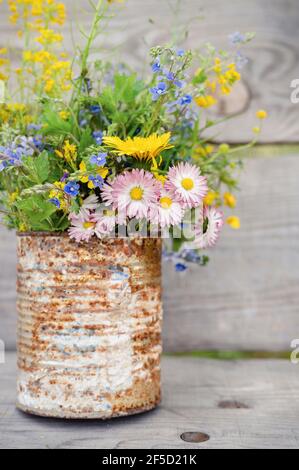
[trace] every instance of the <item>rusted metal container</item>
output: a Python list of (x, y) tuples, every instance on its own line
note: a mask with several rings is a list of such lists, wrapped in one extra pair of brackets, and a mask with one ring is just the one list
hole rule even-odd
[(111, 239), (103, 241), (95, 239), (87, 244), (77, 244), (69, 239), (67, 235), (36, 234), (19, 234), (18, 239), (18, 366), (19, 370), (17, 406), (23, 411), (42, 416), (75, 419), (106, 419), (143, 412), (155, 408), (160, 401), (160, 367), (162, 310), (161, 297), (161, 239)]

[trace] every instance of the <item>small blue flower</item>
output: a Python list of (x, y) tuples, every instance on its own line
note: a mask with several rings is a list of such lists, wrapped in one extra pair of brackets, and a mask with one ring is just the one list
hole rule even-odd
[(178, 101), (173, 101), (175, 102), (171, 102), (166, 104), (167, 112), (169, 113), (173, 113), (177, 111), (177, 109)]
[(67, 172), (65, 172), (62, 177), (60, 181), (63, 182), (64, 182), (68, 179), (69, 175), (69, 173)]
[(76, 197), (79, 193), (80, 187), (78, 183), (73, 181), (72, 181), (68, 183), (67, 183), (64, 189), (64, 192), (70, 196), (72, 197)]
[(89, 122), (85, 119), (84, 119), (80, 121), (79, 124), (81, 128), (86, 127), (88, 123)]
[(21, 166), (22, 164), (22, 157), (25, 156), (29, 155), (31, 154), (26, 154), (22, 148), (20, 147), (13, 150), (7, 149), (7, 150), (6, 154), (9, 159), (9, 161), (10, 165), (15, 166)]
[(233, 34), (229, 35), (229, 38), (230, 42), (232, 45), (241, 44), (245, 42), (246, 42), (246, 37), (242, 34), (239, 32), (234, 32)]
[(101, 106), (97, 105), (92, 105), (90, 108), (90, 112), (95, 115), (100, 114), (101, 112)]
[(2, 172), (8, 165), (6, 161), (0, 161), (0, 172)]
[(104, 183), (104, 181), (102, 177), (100, 176), (89, 176), (89, 181), (92, 182), (95, 188), (102, 188), (102, 187)]
[(106, 163), (107, 155), (109, 154), (105, 153), (100, 153), (96, 155), (92, 155), (90, 159), (90, 163), (94, 165), (96, 165), (100, 167), (104, 166)]
[(37, 131), (41, 130), (42, 126), (42, 125), (33, 124), (29, 124), (27, 127), (28, 131), (33, 130), (33, 131)]
[(177, 52), (177, 56), (179, 57), (183, 57), (185, 55), (185, 51), (182, 49), (178, 49)]
[(61, 205), (61, 204), (58, 198), (51, 198), (50, 200), (49, 198), (49, 202), (55, 205), (56, 207), (60, 209)]
[(165, 73), (165, 77), (170, 81), (174, 81), (175, 77), (174, 73), (169, 71), (170, 72), (166, 71)]
[(87, 77), (84, 81), (84, 83), (82, 85), (82, 92), (88, 91), (86, 92), (90, 93), (92, 90), (92, 83), (90, 79), (88, 78)]
[(181, 263), (177, 263), (175, 266), (176, 273), (177, 272), (184, 272), (188, 269), (186, 265)]
[(179, 99), (179, 103), (181, 106), (185, 106), (186, 105), (191, 104), (193, 99), (191, 95), (188, 94), (184, 96)]
[(238, 70), (240, 70), (245, 66), (248, 64), (249, 60), (248, 58), (239, 52), (238, 52), (235, 58), (235, 62)]
[(37, 137), (33, 137), (33, 143), (36, 148), (41, 151), (44, 149), (44, 144), (43, 144), (41, 136), (35, 136)]
[(155, 62), (152, 66), (152, 71), (155, 73), (157, 73), (161, 71), (161, 66), (159, 61)]
[(166, 94), (167, 92), (167, 86), (164, 82), (160, 82), (157, 86), (158, 87), (151, 88), (150, 91), (152, 93), (152, 97), (154, 101), (157, 101), (161, 96)]
[(94, 131), (92, 135), (97, 144), (98, 145), (102, 145), (103, 137), (103, 132), (101, 131)]
[(179, 88), (182, 89), (184, 85), (182, 81), (178, 80), (174, 80), (174, 85)]
[(188, 249), (186, 249), (182, 251), (181, 256), (185, 261), (195, 263), (197, 264), (201, 262), (201, 257), (196, 250)]

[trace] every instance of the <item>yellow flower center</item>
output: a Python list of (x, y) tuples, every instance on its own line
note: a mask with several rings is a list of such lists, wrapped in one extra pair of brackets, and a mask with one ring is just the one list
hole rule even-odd
[(89, 229), (94, 228), (95, 224), (96, 223), (89, 222), (85, 222), (83, 225), (84, 229)]
[(136, 187), (132, 189), (130, 193), (131, 199), (135, 201), (139, 201), (142, 200), (144, 192), (140, 187)]
[(107, 217), (113, 217), (115, 214), (115, 212), (111, 210), (107, 210), (109, 209), (103, 211), (103, 215)]
[(183, 188), (188, 191), (192, 190), (194, 187), (194, 181), (190, 178), (184, 178), (181, 183)]
[(166, 196), (160, 199), (160, 203), (162, 207), (162, 208), (167, 209), (168, 209), (172, 206), (172, 202), (171, 198), (170, 198)]

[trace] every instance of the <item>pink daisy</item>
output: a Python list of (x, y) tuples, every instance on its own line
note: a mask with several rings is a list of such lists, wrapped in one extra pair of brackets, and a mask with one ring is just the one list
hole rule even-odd
[(95, 229), (95, 233), (98, 238), (102, 238), (108, 235), (113, 231), (115, 232), (117, 223), (118, 223), (118, 219), (116, 213), (112, 208), (107, 208), (105, 207), (100, 209), (90, 217), (96, 224)]
[(222, 211), (220, 211), (214, 207), (204, 206), (203, 210), (200, 223), (198, 227), (196, 227), (196, 231), (194, 244), (196, 249), (205, 249), (211, 247), (215, 245), (219, 237), (222, 228), (224, 224), (224, 215)]
[(78, 215), (74, 213), (70, 214), (69, 218), (72, 224), (72, 225), (69, 229), (69, 235), (71, 239), (75, 239), (76, 242), (89, 241), (95, 233), (96, 223), (92, 219), (92, 217), (89, 211), (85, 209), (81, 209)]
[(161, 184), (154, 178), (152, 174), (143, 170), (134, 169), (130, 172), (128, 171), (116, 177), (114, 181), (109, 184), (105, 183), (102, 192), (102, 197), (105, 202), (119, 212), (124, 213), (129, 217), (139, 219), (148, 218), (149, 214), (149, 210), (152, 204), (156, 204), (160, 194)]
[(188, 208), (194, 208), (199, 206), (208, 191), (207, 181), (206, 177), (202, 176), (198, 167), (195, 166), (188, 163), (179, 163), (178, 165), (169, 169), (167, 182), (165, 184), (165, 189), (174, 193), (179, 200)]
[(162, 189), (161, 194), (156, 206), (153, 209), (153, 215), (151, 218), (151, 222), (160, 226), (163, 228), (173, 226), (179, 225), (182, 221), (185, 211), (180, 203), (174, 195), (174, 194)]
[(98, 197), (94, 194), (92, 194), (84, 200), (81, 208), (92, 211), (97, 209), (99, 205), (99, 202)]

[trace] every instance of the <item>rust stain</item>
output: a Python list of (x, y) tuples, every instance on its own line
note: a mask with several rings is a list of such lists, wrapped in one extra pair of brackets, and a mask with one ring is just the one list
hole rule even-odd
[(72, 419), (93, 418), (105, 419), (137, 413), (154, 408), (160, 402), (160, 369), (162, 312), (161, 295), (161, 239), (108, 239), (104, 241), (94, 240), (90, 243), (77, 245), (65, 235), (39, 234), (21, 234), (18, 238), (18, 364), (19, 368), (18, 387), (18, 406), (25, 411), (39, 415)]

